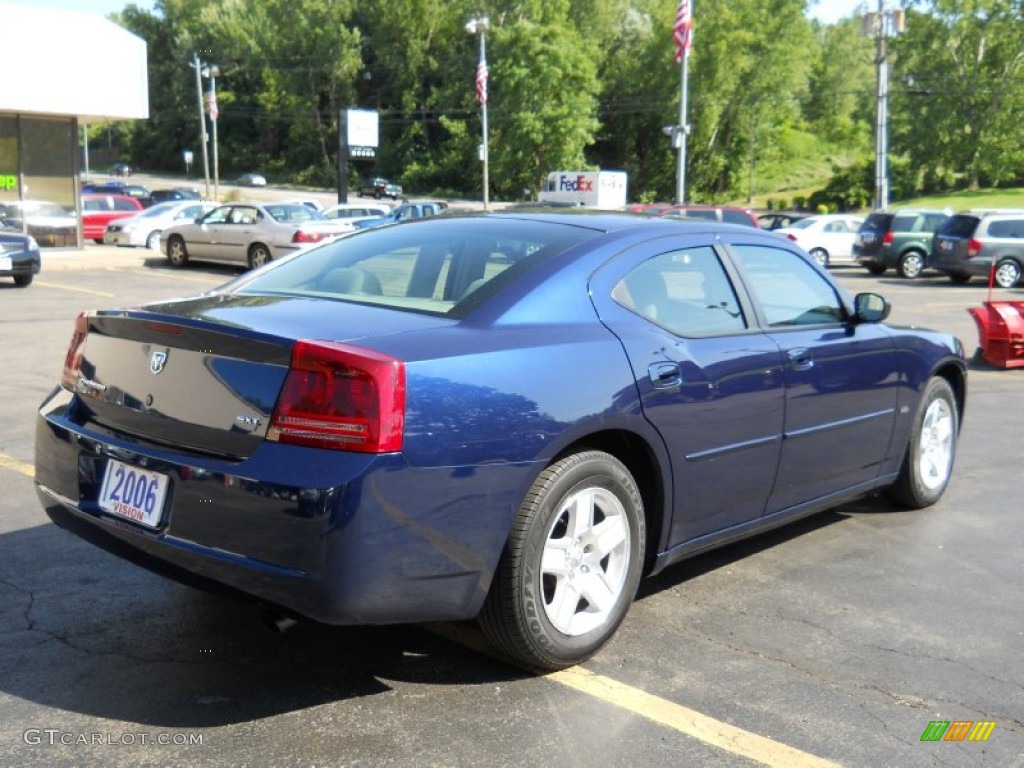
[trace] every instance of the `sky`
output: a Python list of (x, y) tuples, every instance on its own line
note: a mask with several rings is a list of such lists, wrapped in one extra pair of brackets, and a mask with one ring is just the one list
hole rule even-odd
[[(129, 3), (124, 0), (5, 0), (19, 4), (84, 12), (92, 12), (105, 16), (123, 9)], [(826, 23), (831, 23), (863, 9), (866, 4), (877, 8), (877, 0), (813, 0), (813, 5), (810, 15)], [(134, 4), (145, 9), (152, 9), (154, 0), (133, 0)], [(699, 14), (699, 0), (696, 1), (695, 6)]]

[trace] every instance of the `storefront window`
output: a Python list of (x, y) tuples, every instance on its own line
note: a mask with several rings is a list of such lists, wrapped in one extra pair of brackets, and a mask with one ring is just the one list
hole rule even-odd
[(74, 159), (77, 148), (75, 120), (70, 118), (53, 119), (4, 116), (0, 118), (0, 227), (13, 228), (33, 235), (41, 247), (75, 247), (79, 245), (76, 209)]

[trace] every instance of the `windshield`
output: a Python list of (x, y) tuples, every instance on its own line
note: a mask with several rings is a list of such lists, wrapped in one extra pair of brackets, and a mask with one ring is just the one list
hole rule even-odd
[(579, 227), (513, 218), (481, 217), (451, 218), (445, 217), (365, 230), (296, 255), (236, 285), (236, 293), (285, 294), (351, 301), (430, 313), (459, 315), (513, 279), (577, 243), (598, 235), (597, 231)]
[(318, 212), (307, 206), (300, 204), (267, 204), (265, 209), (276, 222), (289, 223), (315, 221), (322, 221), (326, 219)]
[(881, 213), (871, 213), (861, 226), (861, 231), (871, 231), (884, 232), (888, 231), (893, 218), (893, 214)]

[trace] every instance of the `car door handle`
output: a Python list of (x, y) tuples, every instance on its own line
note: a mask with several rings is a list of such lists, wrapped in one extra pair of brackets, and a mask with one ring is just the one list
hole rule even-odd
[(810, 370), (814, 365), (813, 354), (809, 348), (794, 348), (787, 351), (793, 370)]
[(653, 387), (657, 389), (667, 389), (680, 386), (682, 382), (681, 370), (678, 364), (665, 361), (649, 365), (648, 372)]

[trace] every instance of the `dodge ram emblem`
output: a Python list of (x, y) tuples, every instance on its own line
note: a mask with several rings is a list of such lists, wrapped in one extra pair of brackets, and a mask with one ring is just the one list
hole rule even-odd
[(160, 374), (164, 369), (168, 355), (168, 351), (156, 351), (151, 354), (149, 369), (151, 373), (155, 375)]

